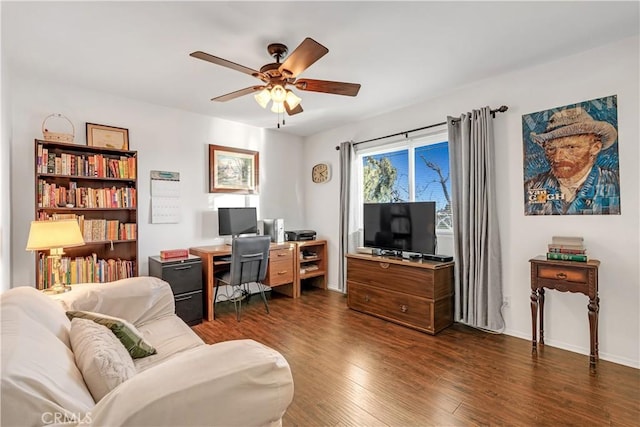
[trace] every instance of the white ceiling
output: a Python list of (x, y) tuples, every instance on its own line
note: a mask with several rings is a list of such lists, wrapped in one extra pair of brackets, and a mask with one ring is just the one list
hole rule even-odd
[(639, 33), (639, 5), (638, 1), (610, 2), (287, 2), (13, 2), (2, 1), (2, 31), (3, 67), (8, 63), (14, 71), (139, 100), (267, 128), (275, 127), (277, 115), (259, 107), (250, 95), (223, 103), (211, 102), (210, 98), (260, 83), (257, 79), (242, 73), (189, 57), (190, 51), (201, 50), (254, 69), (273, 61), (265, 49), (270, 42), (286, 43), (290, 52), (307, 36), (328, 47), (329, 53), (300, 75), (306, 78), (362, 83), (361, 93), (356, 98), (299, 91), (305, 112), (288, 118), (281, 131), (304, 136), (417, 103), (477, 80), (552, 60)]

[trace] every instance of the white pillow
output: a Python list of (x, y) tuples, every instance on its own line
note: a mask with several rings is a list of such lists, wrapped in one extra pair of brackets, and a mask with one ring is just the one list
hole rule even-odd
[(134, 376), (136, 372), (132, 358), (117, 337), (107, 327), (87, 319), (75, 318), (71, 321), (70, 340), (76, 363), (83, 376), (85, 382), (96, 403), (121, 383)]

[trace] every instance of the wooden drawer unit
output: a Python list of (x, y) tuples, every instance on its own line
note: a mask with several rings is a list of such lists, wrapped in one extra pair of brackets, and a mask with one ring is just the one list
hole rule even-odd
[(294, 269), (293, 248), (284, 248), (282, 249), (275, 249), (270, 251), (270, 256), (266, 279), (263, 283), (271, 287), (291, 283), (294, 281)]
[(439, 263), (428, 261), (410, 261), (350, 253), (347, 257), (347, 268), (348, 304), (349, 308), (369, 314), (425, 332), (434, 334), (453, 324), (453, 263)]
[(433, 332), (433, 302), (424, 298), (418, 297), (404, 293), (381, 289), (349, 281), (348, 284), (348, 306), (355, 310), (375, 315), (382, 318), (414, 328), (428, 332)]

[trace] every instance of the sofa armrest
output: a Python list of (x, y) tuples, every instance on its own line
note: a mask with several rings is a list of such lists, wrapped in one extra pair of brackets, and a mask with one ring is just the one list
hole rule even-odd
[(72, 290), (66, 293), (55, 295), (54, 298), (58, 299), (66, 310), (76, 310), (97, 312), (125, 319), (136, 326), (140, 326), (159, 318), (176, 313), (174, 298), (170, 285), (166, 282), (156, 277), (141, 276), (105, 283), (91, 283), (72, 285)]
[(201, 346), (185, 352), (167, 361), (140, 373), (123, 383), (100, 400), (91, 412), (91, 424), (96, 426), (115, 425), (194, 426), (257, 426), (277, 423), (283, 416), (293, 397), (293, 381), (288, 363), (280, 353), (253, 340), (236, 340)]

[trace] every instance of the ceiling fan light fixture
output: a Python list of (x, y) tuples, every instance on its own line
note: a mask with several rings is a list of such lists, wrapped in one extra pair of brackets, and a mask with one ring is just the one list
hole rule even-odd
[(284, 108), (284, 103), (282, 102), (278, 102), (274, 101), (272, 105), (271, 111), (278, 114), (283, 113), (284, 113), (285, 109)]
[(255, 95), (254, 96), (254, 97), (256, 101), (262, 108), (266, 108), (268, 103), (271, 99), (271, 96), (269, 91), (266, 87), (264, 89)]
[(285, 101), (287, 93), (283, 86), (279, 85), (275, 85), (271, 90), (271, 99), (275, 102), (273, 103), (278, 103), (282, 104)]
[(297, 107), (300, 103), (302, 99), (295, 94), (290, 90), (287, 90), (286, 96), (285, 100), (290, 109), (293, 109)]

